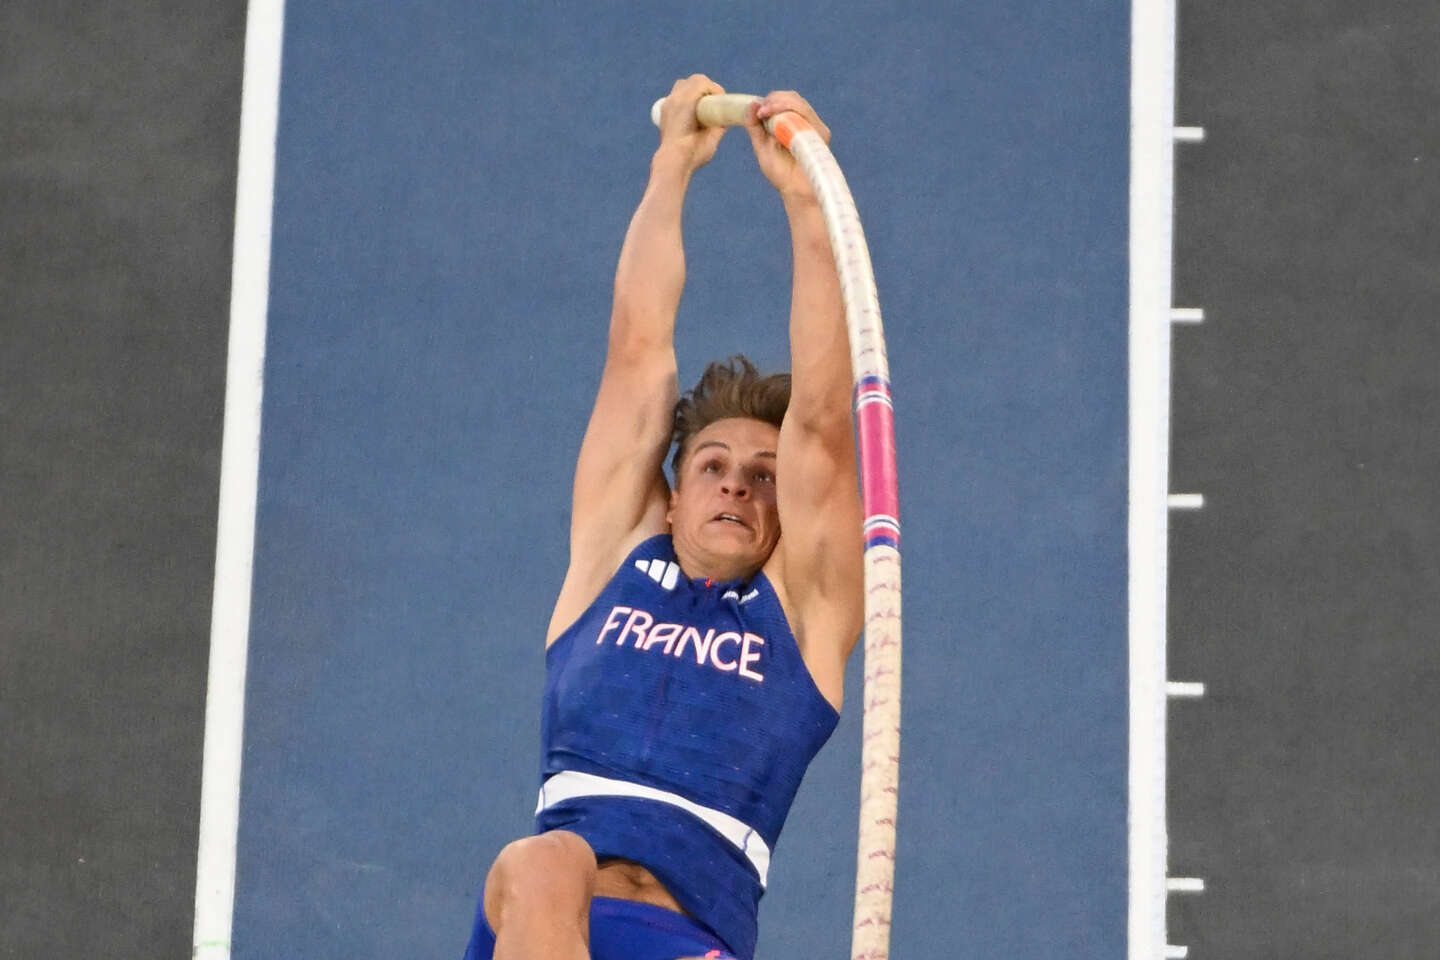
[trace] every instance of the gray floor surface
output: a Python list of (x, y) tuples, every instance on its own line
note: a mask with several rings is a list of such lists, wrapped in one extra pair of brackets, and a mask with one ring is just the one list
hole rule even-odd
[(1178, 149), (1174, 303), (1205, 308), (1204, 325), (1175, 329), (1172, 491), (1202, 491), (1207, 501), (1199, 513), (1171, 513), (1170, 625), (1171, 678), (1207, 683), (1206, 699), (1173, 703), (1170, 742), (1171, 874), (1205, 878), (1205, 894), (1171, 899), (1171, 941), (1190, 946), (1190, 957), (1410, 958), (1430, 955), (1440, 934), (1440, 831), (1433, 813), (1440, 780), (1434, 712), (1440, 697), (1440, 660), (1434, 642), (1440, 619), (1440, 503), (1434, 479), (1440, 466), (1440, 233), (1434, 213), (1440, 206), (1440, 75), (1434, 67), (1440, 24), (1435, 6), (1405, 2), (1221, 5), (1180, 2), (1178, 123), (1204, 126), (1206, 141)]

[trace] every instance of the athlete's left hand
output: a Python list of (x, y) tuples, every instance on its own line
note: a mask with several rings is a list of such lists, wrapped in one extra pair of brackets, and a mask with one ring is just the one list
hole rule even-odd
[(748, 112), (745, 125), (761, 169), (773, 186), (787, 199), (813, 199), (814, 195), (809, 181), (791, 153), (766, 131), (763, 121), (767, 118), (786, 111), (793, 111), (805, 118), (827, 144), (830, 140), (830, 130), (820, 119), (811, 105), (795, 91), (774, 91), (752, 104)]

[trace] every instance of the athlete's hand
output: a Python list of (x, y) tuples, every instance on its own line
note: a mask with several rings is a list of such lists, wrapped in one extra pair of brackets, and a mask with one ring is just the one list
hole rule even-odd
[(694, 171), (712, 159), (726, 128), (701, 126), (695, 117), (696, 104), (702, 96), (724, 93), (724, 88), (700, 73), (676, 81), (670, 93), (662, 103), (660, 121), (660, 151), (672, 152), (681, 158), (687, 170)]
[(830, 130), (820, 119), (811, 105), (795, 91), (774, 91), (752, 104), (747, 115), (746, 125), (760, 168), (772, 185), (786, 198), (813, 198), (814, 194), (808, 179), (790, 152), (765, 130), (762, 122), (767, 118), (786, 111), (793, 111), (805, 118), (827, 144), (830, 140)]

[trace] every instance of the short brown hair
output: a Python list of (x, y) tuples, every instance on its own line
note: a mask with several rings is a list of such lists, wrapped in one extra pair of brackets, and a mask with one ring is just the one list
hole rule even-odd
[(741, 353), (722, 361), (713, 361), (706, 368), (695, 387), (681, 397), (675, 406), (673, 436), (676, 447), (672, 462), (678, 485), (680, 465), (691, 437), (710, 424), (719, 420), (736, 417), (760, 420), (780, 428), (790, 399), (791, 377), (787, 372), (761, 376), (752, 362)]

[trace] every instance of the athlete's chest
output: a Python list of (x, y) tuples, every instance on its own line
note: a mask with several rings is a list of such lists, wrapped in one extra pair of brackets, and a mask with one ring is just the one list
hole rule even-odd
[(727, 585), (687, 580), (677, 574), (674, 565), (654, 565), (637, 563), (635, 571), (626, 571), (576, 625), (568, 657), (586, 664), (643, 673), (690, 671), (729, 676), (751, 683), (762, 683), (773, 642), (774, 624), (750, 609), (752, 603), (760, 598), (761, 588), (742, 584)]

